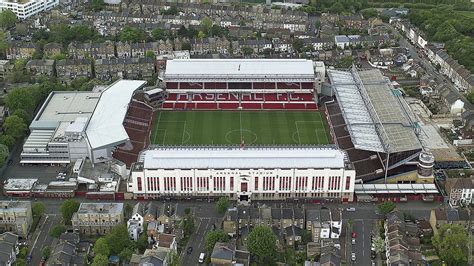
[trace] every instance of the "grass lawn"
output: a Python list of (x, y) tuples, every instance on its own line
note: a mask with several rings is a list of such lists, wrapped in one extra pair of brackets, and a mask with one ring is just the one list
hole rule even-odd
[(457, 11), (457, 13), (470, 18), (474, 18), (474, 12), (472, 11)]
[(323, 113), (316, 111), (161, 111), (155, 115), (152, 132), (150, 136), (152, 144), (171, 145), (239, 145), (242, 138), (246, 145), (274, 144), (279, 145), (302, 145), (329, 144), (331, 140), (327, 123), (323, 117)]

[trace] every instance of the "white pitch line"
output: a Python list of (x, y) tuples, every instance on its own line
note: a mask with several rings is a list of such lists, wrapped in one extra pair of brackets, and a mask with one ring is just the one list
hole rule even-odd
[(295, 121), (295, 125), (297, 130), (297, 133), (299, 141), (299, 145), (301, 145), (301, 140), (300, 136), (297, 122), (299, 121)]
[(159, 129), (160, 121), (162, 112), (160, 112), (157, 123), (157, 129), (156, 127), (155, 133), (153, 138), (153, 142), (154, 144), (156, 140), (156, 136)]
[(184, 121), (184, 125), (182, 139), (182, 144), (181, 145), (185, 144), (184, 143), (184, 139), (186, 128), (186, 121)]

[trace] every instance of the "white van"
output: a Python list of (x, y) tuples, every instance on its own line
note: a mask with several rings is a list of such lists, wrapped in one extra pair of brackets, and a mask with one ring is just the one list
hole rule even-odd
[(204, 263), (205, 255), (205, 253), (200, 253), (198, 262), (200, 263)]

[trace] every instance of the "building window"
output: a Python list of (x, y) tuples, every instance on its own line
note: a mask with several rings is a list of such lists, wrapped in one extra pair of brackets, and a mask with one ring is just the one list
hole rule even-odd
[(141, 177), (137, 177), (137, 189), (138, 191), (142, 191), (142, 181)]

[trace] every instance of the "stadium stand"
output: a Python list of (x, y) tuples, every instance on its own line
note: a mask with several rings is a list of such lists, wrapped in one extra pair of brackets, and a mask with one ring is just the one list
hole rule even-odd
[(284, 93), (183, 93), (169, 92), (168, 97), (163, 105), (163, 109), (177, 109), (182, 110), (199, 109), (208, 110), (231, 109), (238, 109), (239, 107), (243, 109), (265, 109), (282, 110), (286, 109), (293, 110), (302, 110), (311, 109), (313, 110), (318, 108), (312, 93), (294, 93), (290, 92)]
[(148, 145), (148, 136), (151, 129), (151, 125), (153, 117), (153, 111), (151, 107), (142, 102), (133, 99), (129, 106), (124, 122), (124, 126), (130, 140), (130, 142), (117, 147), (113, 154), (113, 157), (123, 162), (128, 166), (137, 161), (139, 152)]

